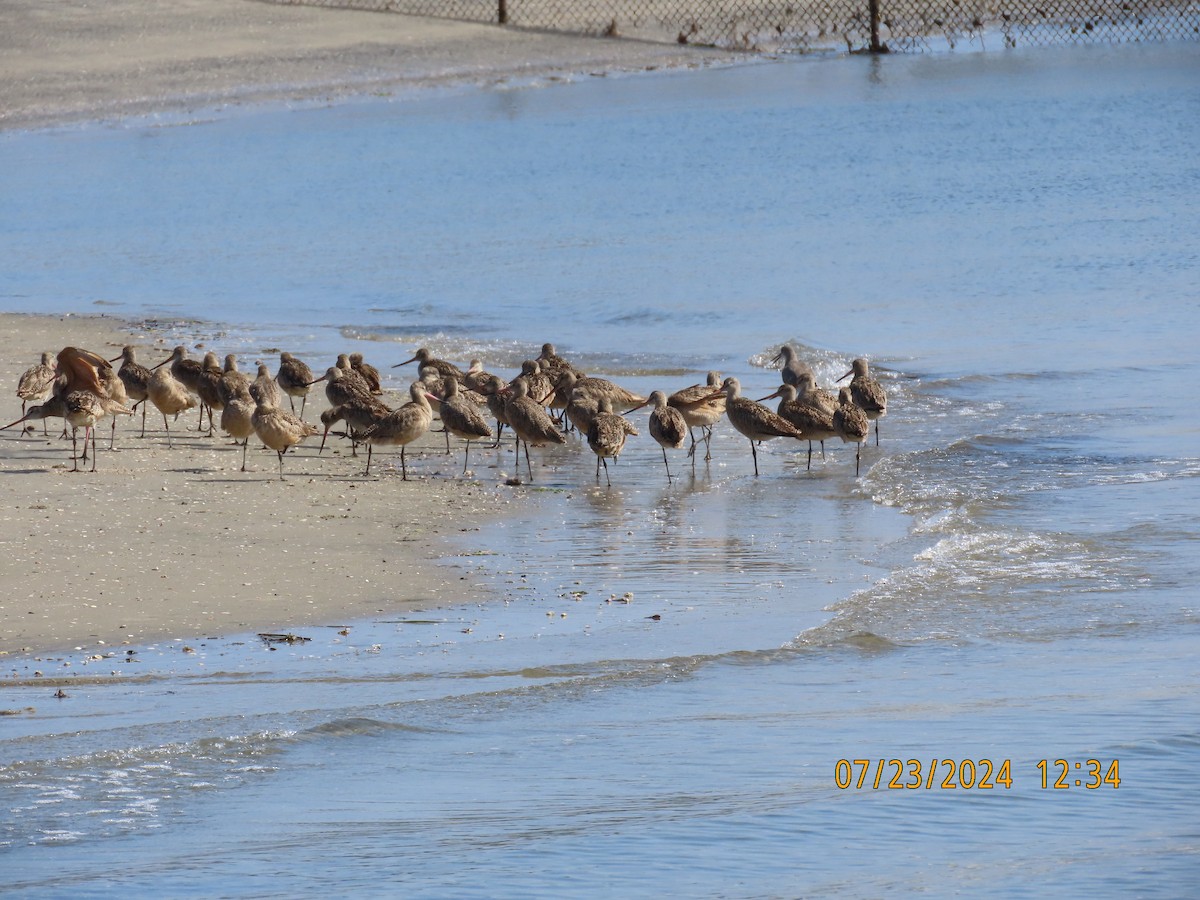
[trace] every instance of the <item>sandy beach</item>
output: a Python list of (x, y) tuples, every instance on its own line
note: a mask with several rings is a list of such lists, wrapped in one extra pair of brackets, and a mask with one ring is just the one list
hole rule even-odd
[[(151, 408), (145, 439), (140, 438), (141, 415), (119, 422), (114, 453), (108, 450), (110, 420), (101, 427), (97, 472), (71, 472), (70, 439), (60, 439), (62, 420), (48, 419), (49, 437), (43, 436), (41, 422), (22, 437), (20, 426), (0, 433), (1, 539), (5, 561), (5, 595), (0, 607), (0, 654), (108, 645), (246, 631), (286, 632), (302, 625), (343, 623), (385, 612), (473, 599), (458, 570), (435, 563), (447, 548), (443, 536), (476, 530), (511, 498), (510, 490), (460, 478), (461, 456), (445, 456), (442, 435), (430, 433), (411, 449), (431, 449), (428, 462), (412, 463), (424, 454), (409, 452), (410, 481), (401, 481), (398, 455), (385, 451), (375, 455), (370, 479), (361, 478), (364, 459), (352, 459), (343, 441), (318, 455), (319, 439), (313, 439), (285, 456), (286, 481), (279, 481), (276, 453), (251, 446), (246, 473), (240, 471), (242, 452), (224, 435), (196, 434), (195, 410), (187, 412), (172, 429), (174, 448), (168, 448), (160, 414)], [(113, 358), (126, 342), (137, 346), (146, 362), (166, 359), (171, 349), (160, 339), (108, 318), (2, 315), (0, 380), (12, 387), (43, 350), (79, 345)], [(318, 387), (305, 413), (314, 422), (327, 404)], [(10, 388), (4, 425), (20, 416), (20, 406)], [(405, 399), (395, 395), (384, 397), (394, 407)]]
[(440, 85), (491, 84), (508, 80), (699, 65), (732, 59), (725, 51), (635, 41), (559, 35), (395, 14), (281, 5), (241, 0), (114, 0), (100, 4), (68, 0), (48, 6), (35, 0), (12, 0), (0, 14), (0, 128), (35, 128), (66, 122), (151, 114), (164, 111), (183, 112), (264, 102), (315, 102), (355, 94), (379, 94)]

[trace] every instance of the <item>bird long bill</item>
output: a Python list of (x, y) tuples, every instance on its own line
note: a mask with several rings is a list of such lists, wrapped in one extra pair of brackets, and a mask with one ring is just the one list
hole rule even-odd
[(776, 398), (780, 395), (780, 391), (778, 388), (776, 391), (756, 401), (760, 403), (770, 399)]
[(835, 383), (837, 383), (852, 375), (854, 370), (852, 369), (836, 380)]
[(29, 419), (30, 414), (28, 412), (17, 420), (12, 423), (8, 425), (3, 426), (0, 430), (5, 430), (23, 422)]
[(628, 415), (633, 412), (641, 409), (650, 404), (650, 400), (648, 400), (643, 403), (628, 410), (623, 415)]
[(123, 354), (115, 358), (108, 360), (111, 363), (117, 362), (119, 360), (123, 359)]
[(168, 364), (166, 363), (171, 362), (174, 357), (174, 355), (171, 356), (151, 368), (152, 371), (162, 367), (162, 366)]
[(418, 360), (418, 357), (414, 356), (414, 357), (401, 363), (396, 364), (391, 367), (395, 368), (403, 366)]
[(328, 372), (326, 374), (309, 382), (305, 383), (305, 386), (311, 386), (328, 379)]

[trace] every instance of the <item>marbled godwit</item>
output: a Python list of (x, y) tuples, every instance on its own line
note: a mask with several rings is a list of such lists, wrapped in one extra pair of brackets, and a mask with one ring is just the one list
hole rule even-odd
[(709, 371), (706, 385), (693, 385), (675, 392), (668, 397), (668, 405), (681, 413), (687, 425), (692, 442), (688, 454), (694, 460), (696, 440), (692, 431), (693, 427), (701, 427), (706, 446), (705, 460), (711, 459), (710, 446), (713, 425), (726, 413), (726, 399), (722, 389), (722, 381), (719, 371)]
[(44, 421), (49, 418), (66, 418), (67, 408), (65, 400), (65, 393), (61, 394), (55, 393), (42, 404), (30, 406), (22, 417), (9, 425), (3, 426), (0, 430), (5, 430), (19, 424), (29, 421), (40, 419)]
[(784, 344), (772, 360), (773, 363), (783, 360), (783, 365), (781, 371), (781, 383), (794, 386), (798, 385), (800, 376), (806, 374), (812, 377), (813, 373), (811, 367), (806, 363), (798, 359), (796, 352), (791, 346)]
[(523, 377), (518, 377), (508, 386), (511, 393), (504, 407), (506, 417), (517, 436), (518, 444), (524, 442), (527, 467), (527, 474), (532, 482), (532, 475), (529, 457), (529, 445), (542, 446), (548, 443), (563, 444), (566, 440), (542, 405), (528, 395), (528, 386)]
[(660, 390), (654, 390), (645, 405), (653, 405), (649, 420), (649, 430), (651, 437), (661, 446), (669, 483), (672, 479), (666, 452), (667, 448), (680, 449), (689, 435), (689, 429), (683, 414), (677, 409), (670, 406), (666, 394)]
[(123, 381), (115, 371), (107, 365), (97, 370), (100, 382), (104, 390), (104, 396), (109, 402), (102, 401), (106, 412), (113, 412), (109, 450), (113, 451), (115, 447), (115, 433), (117, 422), (117, 414), (133, 414), (133, 410), (126, 408), (129, 398)]
[[(587, 435), (591, 428), (596, 416), (600, 410), (600, 402), (598, 397), (583, 390), (575, 390), (572, 386), (564, 410), (565, 417), (577, 430), (582, 435)], [(563, 385), (573, 384), (575, 378), (572, 373), (567, 373), (564, 377)]]
[(446, 380), (447, 393), (442, 397), (439, 414), (445, 430), (465, 440), (464, 463), (463, 474), (467, 472), (469, 449), (471, 441), (492, 437), (492, 431), (480, 411), (478, 406), (459, 392), (457, 381), (452, 378)]
[(136, 352), (134, 346), (127, 345), (122, 349), (122, 354), (109, 362), (115, 362), (119, 359), (123, 361), (117, 373), (124, 386), (128, 398), (134, 401), (134, 409), (141, 405), (143, 412), (141, 437), (145, 437), (145, 423), (147, 407), (146, 402), (148, 398), (148, 385), (151, 375), (151, 371), (136, 361)]
[(175, 377), (170, 368), (156, 367), (147, 385), (149, 401), (162, 413), (167, 434), (169, 447), (173, 446), (169, 429), (168, 415), (174, 416), (196, 405), (197, 400)]
[(837, 409), (838, 403), (837, 396), (829, 391), (816, 385), (814, 376), (807, 374), (802, 374), (795, 386), (798, 401), (817, 407), (831, 414)]
[(342, 353), (337, 356), (336, 365), (344, 373), (342, 378), (365, 394), (370, 395), (375, 393), (372, 389), (370, 382), (352, 363), (350, 355)]
[(275, 380), (266, 364), (260, 361), (257, 365), (256, 379), (252, 382), (250, 391), (253, 398), (257, 401), (259, 397), (266, 399), (272, 406), (277, 407), (281, 404), (282, 394)]
[[(836, 431), (833, 427), (833, 414), (820, 406), (798, 399), (797, 387), (785, 383), (775, 392), (762, 400), (777, 397), (781, 398), (778, 408), (778, 414), (799, 429), (808, 441), (808, 469), (811, 470), (812, 444), (814, 440), (820, 441), (824, 460), (824, 441), (837, 435)], [(803, 376), (810, 380), (812, 376)]]
[(254, 434), (253, 415), (258, 407), (247, 387), (226, 397), (222, 408), (221, 429), (233, 438), (235, 445), (241, 443), (243, 453), (241, 471), (246, 472), (246, 457), (249, 437)]
[[(525, 360), (522, 364), (521, 377), (525, 380), (529, 396), (544, 407), (551, 405), (554, 400), (554, 396), (556, 389), (555, 383), (548, 375), (543, 372), (541, 365), (537, 360)], [(566, 404), (562, 403), (560, 407)]]
[(887, 402), (886, 393), (876, 379), (870, 376), (867, 359), (859, 358), (853, 360), (851, 370), (837, 380), (840, 382), (853, 374), (849, 387), (853, 401), (863, 412), (869, 420), (875, 420), (876, 445), (879, 446), (879, 429), (878, 420), (886, 414)]
[(462, 378), (463, 387), (481, 394), (486, 394), (489, 381), (493, 374), (485, 371), (479, 359), (471, 359), (469, 368)]
[(855, 404), (850, 387), (843, 387), (839, 393), (839, 407), (832, 415), (832, 424), (834, 429), (844, 442), (854, 442), (856, 446), (856, 477), (860, 472), (861, 445), (869, 434), (869, 422), (864, 411)]
[(364, 381), (349, 370), (335, 366), (328, 368), (323, 376), (314, 380), (309, 384), (315, 384), (324, 380), (326, 397), (331, 407), (341, 405), (353, 399), (359, 399), (370, 400), (372, 396)]
[(380, 396), (383, 392), (380, 372), (376, 367), (364, 361), (363, 353), (351, 353), (348, 358), (352, 369), (362, 377), (367, 384), (371, 394)]
[(428, 431), (432, 424), (433, 412), (428, 400), (423, 384), (416, 380), (410, 387), (411, 401), (391, 412), (380, 420), (365, 433), (363, 440), (368, 446), (368, 459), (364, 476), (369, 474), (372, 453), (374, 443), (396, 445), (401, 446), (402, 480), (407, 480), (405, 450), (408, 443), (416, 440)]
[(615, 463), (623, 449), (628, 436), (637, 436), (638, 432), (627, 419), (614, 413), (611, 400), (607, 397), (600, 397), (599, 402), (599, 410), (587, 435), (588, 444), (597, 457), (596, 477), (598, 481), (601, 463), (603, 463), (607, 484), (611, 485), (606, 458), (613, 458)]
[(318, 430), (315, 425), (303, 421), (299, 417), (272, 404), (268, 398), (259, 395), (256, 399), (256, 408), (251, 418), (254, 431), (263, 444), (277, 452), (279, 463), (279, 478), (283, 480), (282, 460), (285, 453), (308, 437), (316, 434)]
[(16, 392), (18, 397), (22, 400), (22, 417), (26, 414), (27, 402), (41, 400), (49, 396), (57, 376), (57, 367), (54, 354), (47, 352), (42, 352), (40, 363), (29, 368), (20, 376)]
[(645, 403), (647, 399), (620, 386), (609, 380), (602, 378), (589, 376), (575, 379), (572, 390), (582, 391), (598, 398), (607, 398), (610, 402), (614, 411), (626, 411)]
[(289, 352), (281, 352), (280, 357), (280, 365), (276, 376), (276, 380), (281, 390), (288, 396), (292, 412), (295, 413), (294, 398), (299, 397), (302, 401), (301, 409), (299, 415), (303, 416), (306, 401), (311, 385), (314, 381), (313, 374), (309, 366)]
[(490, 375), (485, 383), (481, 392), (485, 398), (488, 410), (497, 421), (497, 428), (495, 444), (490, 445), (494, 448), (499, 446), (504, 425), (510, 425), (505, 410), (508, 398), (505, 394), (506, 384), (499, 376)]
[(551, 373), (565, 371), (572, 371), (580, 378), (585, 377), (585, 373), (567, 360), (556, 353), (555, 344), (547, 342), (542, 345), (541, 351), (537, 359), (540, 363), (544, 363), (543, 369), (549, 369)]
[(776, 413), (748, 398), (741, 397), (741, 389), (739, 380), (732, 376), (725, 379), (723, 385), (726, 395), (726, 415), (734, 428), (750, 440), (754, 462), (755, 475), (758, 475), (756, 444), (760, 441), (778, 437), (790, 437), (802, 439), (803, 435), (796, 427)]
[(419, 348), (413, 357), (401, 363), (391, 366), (395, 368), (417, 361), (423, 366), (429, 365), (437, 368), (441, 375), (450, 375), (458, 379), (462, 379), (464, 374), (458, 367), (447, 361), (435, 358), (427, 348)]
[[(115, 416), (119, 414), (131, 415), (132, 411), (125, 406), (126, 396), (123, 383), (113, 370), (109, 360), (98, 354), (80, 348), (66, 347), (57, 354), (57, 367), (63, 386), (62, 390), (64, 394), (81, 391), (95, 396), (96, 404), (77, 399), (75, 403), (68, 402), (67, 421), (74, 428), (85, 427), (85, 440), (84, 459), (87, 455), (86, 439), (90, 432), (94, 444), (94, 425), (97, 420), (107, 414), (114, 416), (113, 439), (115, 444)], [(97, 403), (100, 410), (99, 416), (93, 413)]]
[(224, 373), (221, 367), (216, 353), (209, 351), (205, 356), (202, 363), (202, 370), (197, 382), (197, 393), (202, 405), (202, 415), (204, 409), (208, 409), (209, 421), (209, 436), (213, 434), (214, 427), (213, 412), (223, 410), (224, 404), (220, 387)]
[(390, 408), (374, 397), (368, 398), (353, 398), (340, 405), (328, 408), (319, 415), (324, 429), (319, 455), (323, 451), (330, 428), (338, 421), (346, 421), (346, 437), (352, 442), (352, 455), (357, 456), (356, 447), (362, 441), (363, 435), (380, 420), (391, 412)]
[[(171, 372), (175, 379), (190, 393), (198, 396), (198, 383), (204, 368), (201, 363), (188, 357), (186, 348), (182, 345), (177, 345), (174, 349), (171, 356), (160, 365), (170, 363)], [(200, 408), (200, 418), (197, 431), (202, 430), (203, 422), (204, 406), (201, 401)]]
[(219, 386), (222, 402), (227, 404), (230, 399), (244, 394), (248, 395), (251, 380), (239, 370), (235, 354), (226, 354), (223, 370)]
[(84, 459), (86, 459), (89, 437), (92, 443), (92, 467), (91, 471), (95, 472), (96, 458), (94, 426), (106, 413), (98, 397), (89, 391), (80, 390), (68, 393), (64, 399), (66, 406), (66, 422), (72, 426), (72, 457), (74, 464), (72, 471), (79, 471), (76, 438), (78, 427), (85, 427), (84, 446)]

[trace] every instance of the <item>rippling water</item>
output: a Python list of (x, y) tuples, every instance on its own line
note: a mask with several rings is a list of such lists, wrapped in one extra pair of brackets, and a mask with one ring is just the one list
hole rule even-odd
[[(672, 460), (683, 477), (668, 485), (657, 446), (632, 440), (606, 489), (577, 445), (541, 453), (522, 512), (463, 538), (461, 559), (495, 602), (312, 632), (310, 643), (271, 650), (250, 636), (137, 648), (137, 663), (76, 667), (68, 700), (53, 705), (25, 660), (0, 687), (0, 708), (39, 711), (0, 719), (0, 854), (9, 887), (26, 896), (144, 892), (194, 896), (328, 893), (422, 896), (657, 896), (667, 891), (729, 896), (930, 894), (1184, 896), (1197, 881), (1198, 570), (1196, 380), (1200, 86), (1196, 48), (1166, 46), (911, 58), (804, 61), (303, 110), (0, 137), (4, 217), (0, 289), (8, 308), (204, 318), (178, 330), (251, 357), (282, 345), (319, 359), (348, 348), (390, 364), (425, 342), (443, 355), (512, 371), (546, 339), (586, 367), (644, 392), (694, 383), (710, 368), (737, 375), (756, 398), (775, 388), (770, 355), (791, 340), (827, 384), (867, 354), (890, 392), (891, 408), (856, 480), (851, 451), (831, 444), (809, 473), (799, 448), (767, 443), (754, 479), (745, 439), (718, 427), (711, 463)], [(877, 760), (1011, 760), (1012, 787), (872, 789)], [(1120, 784), (1086, 790), (1088, 760), (1119, 761)], [(836, 785), (839, 759), (873, 761), (864, 789)], [(1038, 760), (1074, 762), (1065, 790), (1042, 789)], [(507, 447), (477, 464), (479, 478), (499, 478), (514, 467)]]

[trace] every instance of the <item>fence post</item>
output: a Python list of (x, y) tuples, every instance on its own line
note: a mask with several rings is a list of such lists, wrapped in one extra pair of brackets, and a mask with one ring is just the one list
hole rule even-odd
[[(881, 43), (879, 34), (880, 18), (880, 13), (879, 0), (868, 0), (869, 15), (870, 21), (870, 52), (875, 53), (884, 52), (884, 47)], [(502, 5), (505, 0), (501, 0)]]
[(498, 0), (498, 24), (503, 25), (507, 24), (508, 20), (507, 5), (506, 0)]

